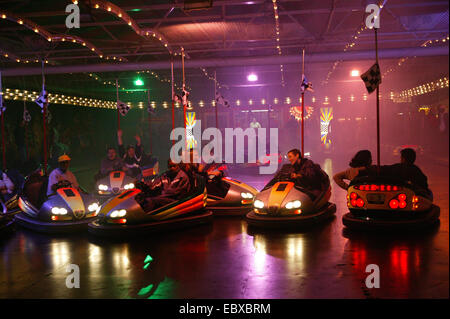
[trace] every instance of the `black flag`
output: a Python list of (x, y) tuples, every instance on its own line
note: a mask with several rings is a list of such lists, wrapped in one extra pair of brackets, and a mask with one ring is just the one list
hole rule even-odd
[(363, 74), (362, 73), (361, 78), (364, 82), (366, 87), (369, 94), (375, 91), (381, 82), (382, 81), (380, 69), (378, 64), (376, 62), (370, 69)]

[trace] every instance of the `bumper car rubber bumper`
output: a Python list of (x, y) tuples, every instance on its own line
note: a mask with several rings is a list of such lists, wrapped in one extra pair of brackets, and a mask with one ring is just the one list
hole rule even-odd
[(15, 221), (21, 226), (38, 232), (51, 234), (55, 234), (74, 233), (86, 231), (89, 223), (97, 217), (85, 219), (79, 221), (61, 222), (47, 222), (31, 218), (22, 213), (20, 213), (14, 216)]
[(416, 218), (412, 219), (392, 220), (384, 220), (371, 218), (369, 219), (362, 217), (357, 217), (350, 212), (343, 216), (343, 224), (348, 228), (353, 230), (380, 231), (390, 231), (413, 230), (421, 229), (430, 227), (436, 224), (439, 220), (440, 212), (440, 208), (433, 204), (429, 211), (426, 211)]
[(207, 210), (194, 214), (189, 214), (189, 216), (175, 218), (166, 220), (151, 222), (143, 224), (119, 225), (101, 224), (96, 220), (90, 223), (88, 227), (88, 232), (96, 236), (106, 237), (127, 236), (140, 236), (149, 234), (174, 230), (208, 223), (212, 221), (212, 215), (211, 211)]
[(336, 205), (332, 203), (327, 203), (321, 210), (315, 213), (303, 215), (282, 217), (283, 216), (263, 216), (255, 214), (253, 210), (245, 216), (249, 226), (256, 227), (275, 229), (294, 228), (300, 228), (311, 227), (315, 225), (319, 224), (333, 217), (336, 211)]

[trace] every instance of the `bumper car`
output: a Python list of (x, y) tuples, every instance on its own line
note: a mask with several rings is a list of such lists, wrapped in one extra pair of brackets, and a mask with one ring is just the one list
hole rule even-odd
[(106, 176), (97, 180), (95, 188), (100, 198), (104, 197), (108, 197), (115, 196), (125, 190), (132, 189), (135, 187), (134, 183), (135, 179), (125, 174), (125, 172), (118, 170), (112, 171)]
[(391, 230), (412, 230), (419, 229), (439, 223), (440, 208), (432, 203), (432, 193), (428, 190), (423, 189), (411, 184), (391, 177), (379, 176), (362, 176), (354, 179), (348, 188), (347, 203), (350, 212), (343, 216), (343, 224), (349, 229), (388, 231)]
[(143, 209), (138, 198), (146, 190), (138, 188), (131, 189), (123, 192), (119, 195), (108, 200), (99, 209), (98, 219), (89, 224), (88, 231), (93, 235), (106, 237), (123, 236), (132, 236), (147, 235), (151, 233), (178, 229), (206, 223), (211, 221), (212, 213), (205, 210), (206, 202), (206, 192), (205, 183), (202, 177), (198, 176), (193, 179), (193, 189), (188, 196), (176, 201), (155, 209), (146, 213)]
[(207, 209), (213, 212), (214, 216), (225, 216), (242, 215), (253, 209), (253, 205), (254, 199), (258, 191), (254, 188), (246, 184), (228, 177), (224, 177), (220, 178), (216, 177), (210, 177), (206, 185), (207, 193)]
[(254, 210), (248, 213), (246, 217), (249, 226), (265, 228), (298, 228), (309, 227), (322, 222), (333, 217), (336, 210), (336, 205), (329, 202), (331, 195), (331, 187), (316, 197), (303, 188), (288, 180), (286, 181), (280, 181), (276, 183), (272, 187), (262, 190), (256, 197), (254, 203)]
[(48, 233), (71, 233), (86, 230), (89, 222), (95, 219), (99, 208), (99, 204), (94, 196), (85, 193), (70, 186), (70, 182), (64, 181), (57, 184), (55, 193), (47, 197), (46, 195), (48, 182), (48, 176), (43, 176), (39, 175), (28, 179), (25, 183), (23, 192), (19, 197), (18, 202), (21, 212), (14, 216), (17, 223), (22, 226), (39, 232)]

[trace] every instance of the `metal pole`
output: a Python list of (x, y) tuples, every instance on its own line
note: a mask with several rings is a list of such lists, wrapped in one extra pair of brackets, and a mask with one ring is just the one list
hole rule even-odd
[[(218, 105), (216, 101), (215, 106), (215, 116), (216, 126), (217, 130), (219, 128), (218, 119)], [(218, 97), (217, 96), (217, 87), (216, 70), (214, 73), (214, 98)]]
[(147, 90), (148, 106), (148, 116), (149, 134), (149, 149), (151, 155), (152, 153), (152, 140), (151, 123), (151, 116), (150, 107), (151, 109), (150, 100), (150, 89)]
[[(377, 126), (377, 163), (378, 173), (380, 169), (380, 129), (379, 102), (380, 104), (379, 95), (379, 86), (378, 84), (376, 91), (376, 106)], [(375, 40), (376, 58), (376, 62), (378, 66), (378, 43), (377, 28), (373, 28), (375, 29)]]
[(118, 130), (120, 130), (120, 114), (118, 106), (117, 108), (119, 101), (119, 91), (118, 84), (118, 80), (116, 77), (116, 94), (117, 106), (116, 104), (117, 112)]
[[(302, 96), (301, 113), (301, 151), (303, 157), (304, 155), (304, 92), (302, 92)], [(302, 82), (304, 78), (304, 59), (305, 51), (303, 48), (302, 55)]]
[[(47, 114), (48, 102), (46, 98), (43, 109), (43, 137), (44, 157), (44, 175), (47, 175), (47, 141), (46, 122), (46, 112)], [(44, 60), (42, 60), (42, 91), (45, 97), (45, 86), (44, 65)], [(47, 97), (48, 99), (48, 95), (47, 93)]]
[(0, 73), (0, 102), (1, 120), (1, 124), (2, 144), (2, 160), (3, 170), (7, 169), (6, 168), (5, 148), (5, 144), (4, 127), (4, 119), (3, 102), (3, 98), (2, 83), (1, 70)]
[[(171, 57), (171, 84), (172, 102), (172, 130), (176, 129), (175, 128), (175, 105), (174, 98), (175, 94), (174, 89), (174, 70), (173, 57)], [(175, 141), (173, 139), (172, 141), (172, 145), (174, 145)]]
[[(185, 99), (187, 103), (187, 97), (186, 97), (182, 100), (183, 104), (183, 113), (184, 121), (185, 137), (186, 151), (187, 149), (187, 138), (186, 119), (186, 103), (184, 103), (184, 101)], [(183, 95), (185, 91), (185, 75), (184, 56), (184, 48), (181, 49), (182, 53), (182, 81)]]

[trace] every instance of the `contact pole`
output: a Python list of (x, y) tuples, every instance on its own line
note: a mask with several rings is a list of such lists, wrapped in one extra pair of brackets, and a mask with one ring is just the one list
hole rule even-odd
[[(186, 151), (187, 149), (187, 140), (186, 117), (186, 110), (187, 96), (182, 100), (183, 104), (183, 110), (185, 135)], [(182, 53), (182, 82), (183, 94), (185, 91), (185, 76), (184, 57), (184, 48), (181, 49)], [(186, 103), (183, 102), (186, 101)]]
[[(172, 103), (172, 130), (176, 129), (175, 128), (175, 105), (174, 98), (175, 94), (174, 89), (174, 70), (173, 57), (171, 57), (171, 85)], [(174, 145), (175, 141), (173, 139), (172, 141), (172, 145)]]
[[(301, 99), (302, 97), (301, 112), (301, 152), (303, 157), (304, 155), (304, 90), (302, 93)], [(304, 75), (304, 61), (305, 51), (303, 48), (302, 55), (302, 80), (301, 80), (303, 83)]]
[[(48, 105), (48, 93), (47, 95), (47, 99), (45, 99), (45, 101), (43, 109), (43, 138), (44, 158), (44, 175), (47, 175), (47, 160), (48, 162), (47, 155), (47, 134), (46, 129), (47, 131), (46, 124), (46, 116)], [(44, 60), (42, 60), (42, 91), (44, 94), (44, 98), (45, 96), (45, 86), (44, 65)]]
[[(24, 140), (25, 146), (26, 156), (27, 162), (29, 159), (29, 155), (27, 139), (28, 124), (29, 123), (25, 121), (24, 130), (25, 128), (25, 142)], [(24, 111), (26, 107), (26, 101), (24, 101)]]
[[(220, 128), (219, 127), (218, 120), (218, 105), (216, 101), (215, 108), (215, 113), (216, 129)], [(217, 87), (216, 70), (214, 73), (214, 98), (218, 97), (217, 96)]]
[[(376, 92), (376, 107), (377, 127), (377, 165), (378, 173), (380, 170), (380, 126), (379, 105), (380, 101), (379, 99), (380, 95), (379, 93), (379, 89), (380, 83), (377, 87)], [(376, 60), (377, 66), (379, 62), (378, 57), (378, 43), (377, 28), (373, 28), (375, 29), (375, 42)]]
[(118, 80), (116, 77), (116, 98), (117, 102), (116, 106), (117, 110), (117, 120), (118, 130), (120, 130), (120, 114), (118, 106), (117, 108), (119, 101), (119, 91), (118, 84)]
[(2, 165), (4, 171), (6, 168), (5, 146), (4, 126), (4, 120), (3, 101), (2, 81), (1, 70), (0, 73), (0, 104), (1, 120), (1, 124), (2, 144)]
[(150, 110), (151, 106), (150, 101), (150, 89), (147, 90), (148, 106), (148, 116), (149, 134), (149, 149), (151, 155), (152, 153), (152, 140), (151, 123), (151, 114)]

